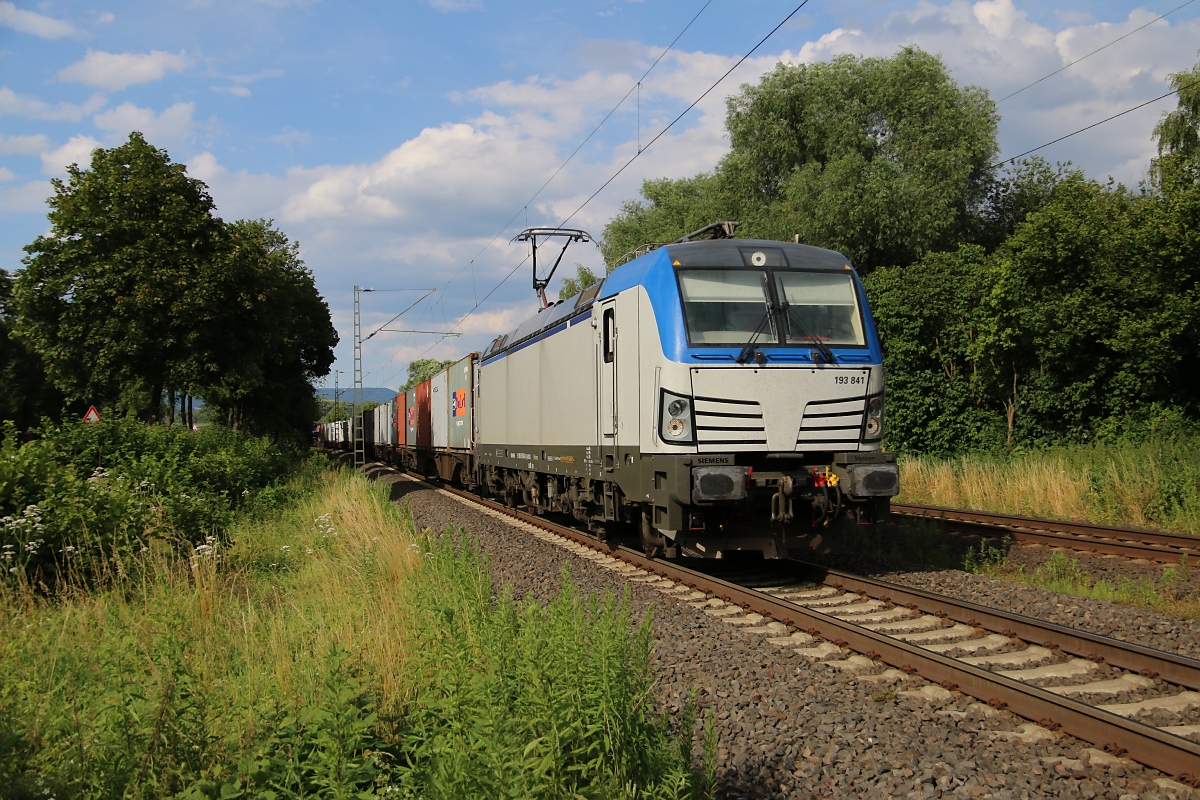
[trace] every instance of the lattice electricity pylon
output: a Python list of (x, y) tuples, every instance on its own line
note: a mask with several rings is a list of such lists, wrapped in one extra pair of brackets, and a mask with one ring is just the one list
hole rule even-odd
[[(515, 242), (532, 241), (533, 287), (539, 296), (543, 309), (549, 305), (545, 295), (545, 291), (567, 248), (571, 242), (593, 242), (591, 235), (585, 231), (577, 229), (538, 227), (536, 228), (527, 228), (510, 241)], [(548, 274), (543, 277), (539, 277), (537, 263), (538, 237), (549, 238), (558, 236), (566, 239), (563, 247)]]
[(354, 464), (356, 468), (365, 465), (365, 435), (359, 410), (363, 404), (362, 365), (361, 351), (362, 347), (361, 330), (360, 296), (362, 292), (371, 292), (375, 290), (355, 285), (353, 299), (353, 405), (351, 415), (351, 426), (353, 431), (354, 451)]

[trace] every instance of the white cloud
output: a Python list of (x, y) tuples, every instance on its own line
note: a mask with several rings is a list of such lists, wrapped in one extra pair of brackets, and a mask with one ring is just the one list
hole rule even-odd
[(429, 0), (430, 7), (437, 11), (446, 12), (455, 12), (471, 10), (482, 8), (482, 4), (481, 0)]
[(0, 2), (0, 25), (6, 26), (23, 33), (31, 34), (40, 38), (49, 39), (77, 36), (79, 32), (74, 26), (67, 22), (26, 10), (17, 8), (14, 3), (6, 1)]
[(19, 214), (46, 214), (46, 199), (53, 195), (53, 189), (47, 181), (39, 180), (9, 187), (0, 188), (0, 213)]
[(311, 135), (307, 132), (299, 131), (289, 126), (286, 127), (278, 134), (268, 137), (268, 141), (274, 143), (283, 145), (290, 152), (295, 145), (306, 145), (310, 143), (312, 139)]
[(82, 60), (60, 70), (58, 76), (61, 80), (79, 82), (118, 91), (131, 85), (161, 80), (169, 71), (180, 71), (188, 66), (189, 61), (185, 53), (174, 54), (163, 51), (153, 51), (147, 54), (125, 53), (120, 54), (89, 50)]
[(237, 97), (249, 97), (253, 94), (250, 89), (242, 85), (235, 85), (231, 86), (211, 86), (212, 91), (220, 93), (227, 93)]
[(104, 94), (94, 94), (82, 104), (74, 104), (62, 102), (52, 105), (31, 96), (19, 94), (3, 86), (0, 90), (0, 116), (10, 115), (42, 120), (78, 122), (84, 117), (94, 113), (105, 106), (106, 100)]
[[(1157, 14), (1137, 8), (1119, 22), (1095, 22), (1093, 16), (1059, 15), (1059, 30), (1036, 23), (1010, 0), (955, 0), (942, 4), (921, 0), (910, 8), (892, 13), (871, 29), (838, 29), (802, 46), (794, 60), (804, 62), (826, 60), (842, 53), (887, 57), (909, 43), (941, 56), (960, 85), (974, 84), (986, 88), (996, 101), (1156, 18)], [(1189, 68), (1195, 63), (1200, 19), (1177, 22), (1161, 21), (999, 104), (1001, 157), (1019, 153), (1117, 113), (1167, 91), (1167, 75)], [(1150, 135), (1161, 111), (1170, 109), (1172, 101), (1158, 103), (1041, 151), (1048, 160), (1071, 160), (1097, 178), (1110, 174), (1125, 182), (1136, 184), (1154, 150)]]
[(78, 135), (73, 137), (65, 144), (54, 150), (43, 152), (41, 156), (43, 173), (52, 176), (66, 174), (66, 167), (73, 163), (85, 168), (90, 165), (92, 151), (103, 146), (101, 142), (89, 136)]
[(20, 135), (6, 136), (0, 135), (0, 154), (9, 155), (29, 155), (38, 154), (48, 149), (49, 145), (49, 138), (43, 134), (34, 135)]
[(157, 144), (166, 142), (177, 143), (187, 140), (191, 136), (194, 124), (192, 117), (196, 103), (176, 103), (156, 115), (153, 110), (139, 107), (130, 102), (126, 102), (117, 107), (95, 115), (93, 121), (96, 127), (102, 130), (112, 132), (116, 138), (123, 139), (131, 131), (141, 131), (148, 140)]
[(5, 167), (0, 167), (0, 182), (7, 182), (11, 181), (15, 179), (15, 174), (9, 169)]
[(108, 24), (115, 21), (115, 15), (111, 12), (102, 12), (97, 16), (96, 23), (99, 24)]

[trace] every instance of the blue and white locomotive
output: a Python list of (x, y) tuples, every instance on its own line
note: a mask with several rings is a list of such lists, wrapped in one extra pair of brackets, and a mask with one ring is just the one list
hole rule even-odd
[(881, 348), (861, 283), (846, 257), (835, 252), (802, 244), (731, 238), (691, 241), (686, 237), (626, 262), (578, 297), (551, 305), (507, 335), (498, 337), (473, 364), (473, 444), (461, 479), (476, 490), (538, 513), (564, 512), (605, 536), (621, 523), (633, 527), (647, 551), (669, 556), (720, 557), (732, 551), (761, 551), (767, 558), (787, 555), (787, 536), (825, 525), (849, 511), (862, 522), (881, 520), (900, 485), (894, 454), (882, 452), (884, 385)]

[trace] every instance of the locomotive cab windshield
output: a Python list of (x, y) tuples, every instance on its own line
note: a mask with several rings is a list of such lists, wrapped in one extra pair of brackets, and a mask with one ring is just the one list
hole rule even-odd
[(775, 346), (819, 346), (824, 353), (828, 347), (865, 348), (867, 344), (856, 282), (848, 266), (840, 270), (818, 270), (793, 268), (784, 263), (764, 269), (767, 261), (784, 262), (780, 251), (775, 259), (768, 259), (762, 251), (745, 254), (755, 267), (677, 267), (676, 271), (689, 343), (693, 346), (744, 346), (748, 341)]

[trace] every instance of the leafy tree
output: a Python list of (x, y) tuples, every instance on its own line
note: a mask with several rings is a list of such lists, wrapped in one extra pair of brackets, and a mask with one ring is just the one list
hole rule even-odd
[(559, 299), (564, 300), (578, 295), (598, 282), (599, 278), (587, 268), (580, 264), (576, 264), (576, 274), (572, 277), (567, 277), (562, 280), (559, 292)]
[(644, 181), (641, 191), (644, 201), (634, 200), (626, 201), (619, 212), (606, 226), (600, 245), (601, 251), (610, 270), (625, 256), (645, 244), (671, 242), (718, 219), (736, 219), (734, 206), (719, 174), (701, 174), (691, 178), (675, 180), (665, 179)]
[(892, 58), (837, 57), (832, 62), (802, 65), (779, 64), (756, 85), (744, 85), (740, 93), (729, 98), (726, 124), (732, 148), (713, 174), (680, 181), (646, 182), (642, 193), (648, 202), (628, 202), (605, 230), (605, 254), (610, 263), (626, 249), (648, 241), (669, 241), (716, 219), (739, 219), (739, 235), (784, 240), (799, 236), (801, 241), (842, 251), (865, 273), (878, 266), (909, 264), (929, 252), (952, 249), (978, 225), (975, 219), (990, 187), (989, 161), (997, 154), (995, 106), (982, 89), (958, 87), (939, 58), (909, 46)]
[(14, 335), (13, 329), (16, 321), (12, 310), (12, 277), (5, 271), (0, 269), (0, 420), (12, 420), (20, 430), (37, 425), (42, 416), (56, 415), (63, 406), (63, 396), (49, 383), (40, 359), (22, 340)]
[(180, 381), (194, 386), (229, 427), (267, 434), (306, 429), (319, 412), (311, 381), (328, 373), (338, 339), (327, 304), (316, 290), (312, 275), (299, 256), (298, 246), (266, 220), (236, 222), (226, 226), (227, 247), (209, 270), (211, 278), (202, 292), (192, 294), (196, 306), (188, 310), (194, 326), (188, 333), (188, 357), (178, 365)]
[(864, 280), (884, 350), (887, 379), (886, 436), (890, 448), (947, 456), (963, 449), (994, 449), (1003, 439), (1003, 430), (979, 342), (982, 328), (987, 324), (979, 306), (988, 289), (985, 250), (977, 245), (965, 245), (953, 252), (932, 254), (906, 267), (885, 267), (872, 272)]
[(757, 85), (728, 100), (731, 150), (721, 168), (747, 205), (742, 215), (747, 234), (786, 240), (798, 233), (801, 241), (837, 249), (852, 258), (863, 273), (879, 265), (909, 264), (925, 253), (954, 247), (969, 227), (971, 212), (984, 197), (989, 177), (988, 164), (997, 152), (995, 107), (982, 89), (958, 87), (938, 57), (907, 47), (890, 59), (841, 56), (828, 63), (778, 67)]
[(152, 422), (160, 416), (162, 395), (183, 355), (190, 323), (185, 310), (193, 305), (188, 295), (203, 287), (207, 267), (220, 248), (221, 224), (213, 215), (213, 203), (203, 182), (187, 177), (186, 170), (135, 132), (123, 146), (93, 151), (90, 170), (70, 165), (67, 180), (52, 179), (55, 195), (49, 199), (51, 231), (26, 247), (25, 268), (15, 280), (14, 302), (19, 318), (16, 329), (42, 358), (52, 382), (72, 401), (114, 406)]
[(1035, 156), (1013, 164), (1007, 164), (989, 183), (987, 194), (976, 218), (977, 229), (969, 240), (983, 245), (990, 251), (1000, 246), (1030, 214), (1046, 206), (1053, 199), (1056, 188), (1067, 178), (1083, 179), (1083, 173), (1068, 163), (1052, 166), (1042, 158)]
[(400, 392), (405, 392), (437, 374), (453, 364), (454, 360), (441, 361), (436, 359), (425, 358), (412, 361), (408, 366), (408, 381), (401, 387)]
[(1158, 146), (1159, 157), (1176, 156), (1189, 159), (1200, 159), (1200, 63), (1189, 70), (1170, 75), (1169, 82), (1178, 92), (1178, 105), (1174, 111), (1166, 113), (1156, 127), (1154, 133)]

